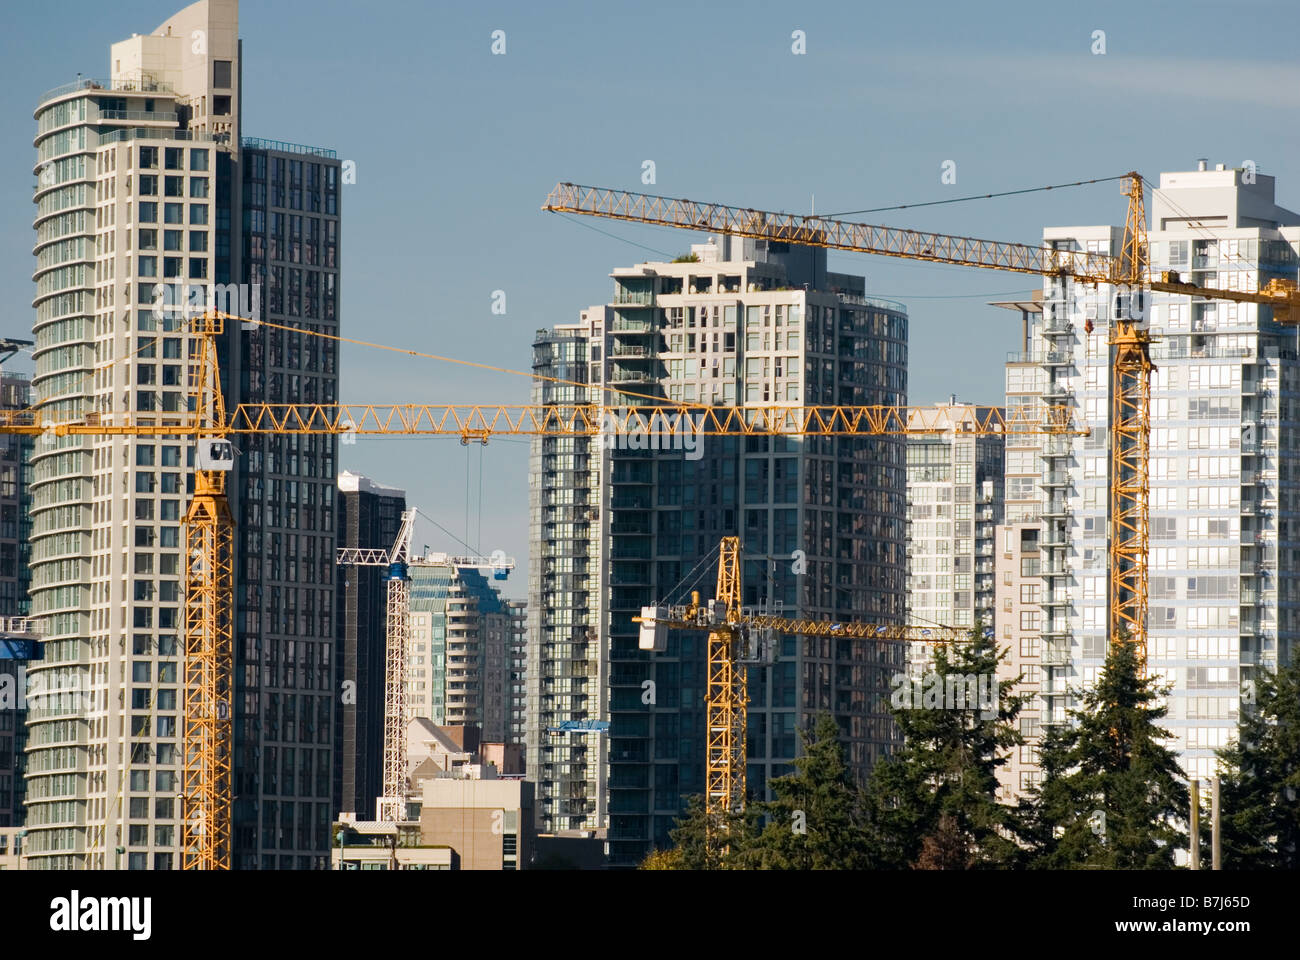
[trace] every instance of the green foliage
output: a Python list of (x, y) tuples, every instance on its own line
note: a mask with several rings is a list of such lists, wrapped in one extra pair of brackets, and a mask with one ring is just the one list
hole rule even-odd
[(1181, 826), (1187, 816), (1189, 798), (1175, 755), (1160, 742), (1171, 735), (1157, 724), (1168, 711), (1156, 703), (1160, 694), (1152, 677), (1142, 677), (1135, 647), (1124, 638), (1112, 645), (1097, 685), (1083, 696), (1082, 709), (1070, 712), (1076, 723), (1068, 729), (1054, 729), (1043, 738), (1040, 750), (1043, 781), (1034, 798), (1032, 840), (1035, 854), (1031, 865), (1041, 868), (1172, 869), (1175, 850), (1186, 847), (1186, 835)]
[(1221, 861), (1224, 869), (1300, 869), (1300, 657), (1274, 675), (1260, 670), (1254, 679), (1254, 707), (1243, 701), (1238, 741), (1218, 752), (1220, 761)]
[(698, 254), (692, 253), (676, 256), (671, 262), (676, 263), (695, 262), (699, 262)]
[(754, 818), (753, 812), (729, 817), (712, 817), (706, 812), (702, 796), (689, 797), (687, 810), (670, 833), (674, 846), (671, 851), (671, 866), (643, 867), (647, 869), (711, 870), (735, 868), (737, 853), (745, 847), (752, 837)]
[(996, 680), (997, 665), (1006, 657), (978, 626), (967, 644), (938, 648), (924, 689), (970, 692), (965, 680), (985, 677), (985, 691), (997, 693), (995, 704), (972, 698), (917, 702), (898, 676), (892, 713), (905, 741), (902, 748), (876, 765), (868, 786), (870, 819), (869, 842), (873, 866), (896, 869), (1008, 868), (1020, 864), (1024, 850), (1017, 840), (1023, 830), (1020, 811), (997, 802), (997, 770), (1005, 761), (1006, 751), (1023, 742), (1015, 724), (1023, 702), (1010, 692), (1017, 680)]
[(792, 762), (796, 772), (770, 781), (773, 801), (752, 805), (752, 810), (767, 818), (764, 830), (734, 854), (735, 865), (752, 869), (798, 870), (859, 869), (869, 867), (862, 798), (845, 762), (839, 727), (828, 713), (818, 716), (812, 736), (802, 733), (803, 754)]
[(682, 855), (679, 849), (672, 848), (667, 850), (653, 850), (639, 866), (639, 870), (680, 870), (685, 868), (682, 864)]

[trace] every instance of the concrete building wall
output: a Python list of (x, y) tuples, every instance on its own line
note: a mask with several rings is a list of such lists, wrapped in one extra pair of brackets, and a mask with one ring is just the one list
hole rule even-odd
[(533, 846), (533, 784), (519, 779), (432, 778), (424, 781), (419, 820), (422, 844), (452, 847), (461, 870), (506, 870), (526, 868), (531, 861)]
[(1042, 653), (1039, 632), (1042, 617), (1041, 596), (1043, 587), (1039, 542), (1041, 527), (1037, 521), (1022, 521), (998, 526), (995, 535), (995, 635), (998, 649), (1007, 655), (998, 670), (998, 682), (1020, 680), (1009, 692), (1023, 698), (1018, 727), (1026, 743), (1008, 750), (1005, 763), (998, 771), (998, 800), (1013, 804), (1041, 779), (1037, 751), (1042, 732), (1040, 690), (1042, 667)]
[(14, 871), (23, 869), (22, 851), (25, 831), (18, 827), (5, 825), (0, 827), (0, 871)]

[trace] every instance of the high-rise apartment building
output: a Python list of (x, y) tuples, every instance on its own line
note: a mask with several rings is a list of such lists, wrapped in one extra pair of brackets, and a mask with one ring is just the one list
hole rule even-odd
[(909, 435), (907, 444), (908, 622), (961, 627), (992, 626), (994, 605), (994, 528), (1002, 519), (1004, 450), (1002, 437), (962, 434), (961, 425), (982, 422), (995, 407), (957, 403), (956, 398), (935, 408), (957, 429), (941, 434)]
[[(30, 611), (29, 591), (31, 576), (30, 552), (31, 524), (29, 496), (31, 467), (30, 458), (34, 445), (31, 437), (10, 434), (0, 437), (0, 617), (26, 617)], [(0, 375), (0, 410), (18, 410), (27, 408), (31, 401), (31, 386), (29, 376), (7, 371)]]
[(407, 717), (423, 717), (438, 725), (472, 725), (478, 728), (483, 742), (506, 742), (513, 707), (509, 684), (514, 632), (519, 621), (486, 577), (476, 569), (425, 559), (411, 563), (411, 646), (408, 656)]
[(528, 639), (527, 604), (526, 600), (506, 599), (505, 606), (510, 625), (508, 656), (508, 673), (506, 678), (508, 707), (506, 742), (521, 746), (525, 745), (527, 709), (527, 691), (526, 687)]
[[(552, 732), (561, 722), (573, 720), (607, 723), (610, 715), (603, 693), (610, 677), (600, 629), (607, 611), (606, 594), (612, 581), (606, 566), (601, 517), (602, 479), (607, 470), (600, 439), (584, 436), (546, 436), (533, 439), (530, 454), (530, 555), (527, 621), (525, 758), (528, 779), (537, 785), (535, 807), (537, 832), (547, 834), (570, 830), (593, 832), (606, 828), (608, 737), (597, 730), (558, 734)], [(583, 313), (579, 323), (538, 331), (534, 344), (532, 403), (572, 404), (599, 400), (598, 393), (578, 385), (600, 379), (600, 342), (592, 359), (592, 330), (604, 330), (607, 310), (599, 307)]]
[[(31, 438), (14, 435), (0, 436), (0, 827), (22, 826), (25, 820), (24, 752), (27, 740), (26, 721), (26, 670), (38, 647), (29, 631), (36, 623), (25, 619), (30, 609), (30, 525), (29, 506)], [(7, 371), (0, 374), (0, 409), (15, 410), (28, 408), (30, 401), (30, 380), (25, 376)]]
[[(325, 868), (334, 813), (332, 768), (335, 705), (342, 703), (333, 683), (336, 671), (335, 586), (337, 437), (288, 434), (243, 437), (236, 475), (232, 477), (236, 565), (235, 806), (233, 816), (234, 857), (237, 868)], [(275, 141), (244, 138), (232, 187), (234, 229), (241, 236), (238, 278), (251, 291), (260, 291), (261, 317), (278, 325), (328, 334), (339, 333), (340, 163), (333, 150)], [(240, 334), (229, 380), (243, 402), (328, 403), (338, 399), (338, 344), (332, 340), (259, 326)]]
[[(704, 791), (704, 634), (673, 630), (665, 653), (640, 652), (634, 618), (643, 606), (698, 588), (705, 599), (714, 592), (717, 542), (727, 534), (743, 539), (743, 602), (799, 616), (902, 622), (904, 611), (904, 445), (899, 438), (699, 438), (617, 437), (543, 439), (534, 442), (534, 577), (529, 593), (537, 630), (530, 648), (529, 777), (537, 780), (540, 830), (607, 828), (610, 863), (632, 865), (667, 836), (688, 795)], [(900, 304), (865, 297), (864, 279), (827, 272), (824, 251), (728, 239), (693, 246), (691, 258), (615, 270), (613, 302), (586, 310), (579, 323), (538, 335), (534, 372), (592, 385), (587, 388), (539, 382), (537, 402), (573, 402), (584, 392), (603, 403), (644, 405), (662, 400), (725, 406), (780, 404), (902, 404), (906, 395), (906, 315)], [(797, 730), (823, 709), (838, 717), (854, 771), (862, 775), (896, 740), (888, 714), (889, 678), (903, 660), (896, 646), (862, 641), (787, 637), (772, 645), (773, 663), (750, 670), (749, 785), (756, 795), (796, 757)], [(608, 731), (547, 733), (562, 721), (609, 722)], [(608, 751), (608, 783), (602, 790), (596, 746)]]
[[(1293, 583), (1300, 558), (1295, 527), (1300, 503), (1294, 451), (1300, 440), (1300, 375), (1294, 331), (1276, 324), (1268, 307), (1154, 293), (1149, 304), (1153, 364), (1151, 405), (1149, 670), (1172, 685), (1166, 724), (1188, 775), (1206, 778), (1214, 770), (1214, 751), (1233, 735), (1253, 672), (1289, 661), (1300, 624)], [(1107, 623), (1107, 427), (1110, 392), (1108, 336), (1116, 293), (1049, 278), (1044, 287), (1042, 314), (1033, 323), (1031, 366), (1017, 362), (1018, 387), (1049, 402), (1071, 404), (1079, 424), (1093, 428), (1090, 438), (1042, 438), (1038, 506), (1043, 528), (1038, 543), (1042, 578), (1042, 723), (1063, 723), (1075, 689), (1093, 683), (1104, 659)], [(1153, 271), (1171, 270), (1199, 285), (1255, 291), (1274, 278), (1296, 281), (1300, 216), (1276, 204), (1273, 179), (1251, 167), (1210, 169), (1203, 161), (1198, 170), (1163, 174), (1150, 200), (1149, 251)], [(1043, 239), (1059, 249), (1117, 253), (1122, 231), (1114, 226), (1048, 228)]]
[[(336, 162), (324, 152), (240, 138), (243, 96), (237, 0), (199, 0), (155, 29), (113, 45), (109, 80), (82, 80), (46, 93), (37, 109), (35, 399), (60, 412), (166, 419), (184, 411), (190, 341), (184, 318), (199, 304), (284, 323), (336, 329), (337, 217)], [(114, 867), (141, 869), (174, 868), (179, 854), (180, 647), (182, 593), (181, 524), (191, 483), (192, 447), (186, 438), (66, 437), (38, 442), (33, 453), (32, 613), (41, 618), (46, 658), (31, 669), (50, 688), (74, 692), (31, 715), (27, 857), (34, 868)], [(228, 485), (236, 524), (233, 859), (237, 867), (322, 865), (329, 839), (333, 692), (333, 440), (249, 439)], [(311, 338), (230, 324), (218, 345), (227, 401), (333, 399), (336, 354)], [(284, 203), (275, 200), (276, 157), (286, 164)], [(277, 234), (276, 207), (284, 210), (284, 228)]]
[[(338, 638), (336, 657), (336, 687), (340, 692), (340, 705), (335, 726), (334, 803), (336, 811), (354, 813), (361, 821), (374, 819), (376, 798), (382, 793), (382, 775), (387, 626), (387, 569), (378, 566), (340, 565), (337, 570), (336, 613), (335, 620)], [(406, 503), (405, 492), (345, 470), (339, 474), (338, 523), (340, 547), (391, 550), (399, 532)]]

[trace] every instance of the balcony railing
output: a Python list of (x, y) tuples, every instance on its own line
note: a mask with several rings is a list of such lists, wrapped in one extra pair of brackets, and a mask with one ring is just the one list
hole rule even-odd
[(313, 155), (333, 160), (337, 155), (335, 150), (290, 142), (248, 137), (242, 137), (241, 146), (245, 149), (264, 150)]
[(98, 117), (103, 120), (138, 121), (176, 123), (178, 115), (174, 112), (165, 112), (126, 110), (101, 110)]
[(48, 101), (64, 95), (82, 90), (94, 92), (132, 92), (173, 93), (172, 84), (145, 77), (137, 79), (126, 79), (115, 81), (108, 79), (94, 79), (86, 78), (62, 85), (47, 91), (40, 97), (39, 104), (43, 104)]

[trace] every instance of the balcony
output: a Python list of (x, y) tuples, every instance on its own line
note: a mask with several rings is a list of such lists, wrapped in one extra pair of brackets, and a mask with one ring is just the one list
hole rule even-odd
[(1044, 666), (1068, 666), (1071, 661), (1071, 652), (1068, 644), (1063, 645), (1057, 644), (1047, 644), (1042, 647), (1040, 661)]
[(138, 79), (113, 80), (107, 79), (83, 79), (57, 87), (45, 92), (39, 100), (39, 105), (64, 95), (84, 90), (96, 93), (109, 92), (140, 92), (169, 94), (173, 92), (172, 84), (153, 80), (146, 76)]
[(1047, 505), (1042, 509), (1041, 516), (1045, 519), (1056, 519), (1061, 520), (1069, 518), (1072, 515), (1068, 505), (1062, 501), (1057, 501)]
[(1071, 484), (1071, 474), (1067, 471), (1047, 471), (1040, 479), (1039, 486), (1044, 488), (1067, 487)]
[(643, 383), (649, 383), (654, 382), (654, 379), (649, 373), (636, 371), (617, 369), (612, 374), (610, 378), (610, 382), (619, 383), (626, 383), (630, 382)]
[(1073, 455), (1073, 443), (1071, 438), (1065, 437), (1048, 437), (1042, 445), (1042, 457), (1064, 457)]
[(174, 112), (143, 111), (135, 110), (101, 110), (98, 118), (103, 121), (142, 122), (165, 123), (169, 125), (176, 125), (178, 114)]
[(622, 333), (645, 334), (653, 332), (653, 323), (649, 320), (634, 320), (623, 317), (619, 317), (610, 324), (609, 330), (613, 333)]
[(616, 340), (611, 350), (611, 356), (616, 357), (648, 357), (652, 354), (648, 347), (641, 345), (627, 344)]

